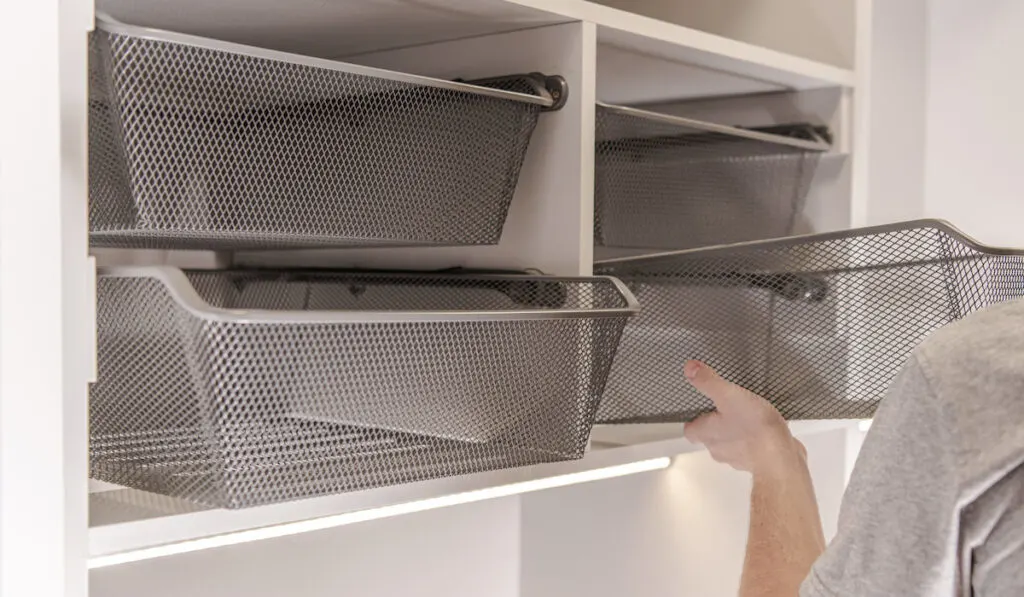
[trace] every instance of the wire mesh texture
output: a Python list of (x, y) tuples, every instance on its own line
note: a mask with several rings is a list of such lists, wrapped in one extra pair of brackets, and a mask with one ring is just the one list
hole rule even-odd
[(91, 37), (89, 103), (90, 238), (93, 246), (195, 249), (242, 249), (323, 246), (497, 244), (539, 114), (555, 104), (537, 74), (514, 76), (517, 91), (533, 90), (533, 95), (503, 90), (492, 80), (487, 87), (419, 77), (171, 33), (100, 22)]
[(629, 108), (599, 104), (597, 110), (595, 193), (595, 241), (598, 246), (673, 250), (788, 236), (792, 233), (810, 186), (820, 155), (830, 145), (818, 136), (818, 129), (808, 126), (789, 128), (790, 133), (804, 132), (805, 138), (719, 125)]
[(685, 422), (713, 409), (711, 402), (694, 391), (681, 372), (685, 360), (695, 358), (706, 361), (727, 378), (769, 399), (787, 419), (855, 419), (871, 417), (887, 388), (915, 347), (931, 332), (982, 307), (1024, 295), (1024, 252), (986, 248), (941, 221), (919, 221), (894, 225), (609, 261), (596, 265), (597, 273), (618, 276), (635, 294), (643, 309), (626, 326), (597, 418), (601, 423)]
[(98, 283), (99, 377), (90, 392), (91, 472), (98, 479), (219, 507), (236, 508), (478, 471), (581, 457), (622, 330), (637, 304), (624, 286), (614, 279), (475, 275), (345, 273), (336, 271), (279, 272), (266, 270), (188, 271), (163, 267), (103, 269)]

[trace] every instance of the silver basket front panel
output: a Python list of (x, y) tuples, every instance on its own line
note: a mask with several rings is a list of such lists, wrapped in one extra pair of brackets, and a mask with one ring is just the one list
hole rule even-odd
[(680, 249), (781, 237), (791, 234), (812, 180), (821, 152), (828, 148), (827, 144), (717, 125), (616, 106), (598, 105), (595, 183), (595, 241), (598, 246), (631, 248)]
[(1024, 253), (982, 247), (942, 222), (924, 221), (842, 232), (610, 261), (598, 264), (597, 272), (619, 277), (635, 294), (643, 309), (626, 327), (598, 415), (599, 423), (687, 421), (711, 410), (712, 404), (692, 388), (681, 372), (687, 359), (704, 359), (724, 376), (771, 400), (787, 419), (855, 419), (871, 417), (887, 388), (915, 347), (931, 332), (982, 307), (1024, 295)]
[(256, 272), (189, 272), (156, 268), (108, 271), (99, 282), (99, 380), (91, 389), (92, 474), (98, 479), (223, 507), (236, 508), (431, 478), (582, 456), (624, 323), (633, 310), (632, 298), (613, 280), (540, 278)]
[(311, 246), (497, 244), (539, 113), (552, 103), (552, 99), (284, 54), (174, 34), (101, 24), (90, 39), (90, 237), (94, 246), (199, 249), (281, 248)]

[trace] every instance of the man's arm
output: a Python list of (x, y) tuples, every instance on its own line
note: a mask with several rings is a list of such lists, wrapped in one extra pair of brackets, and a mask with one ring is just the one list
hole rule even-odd
[(754, 474), (751, 498), (750, 527), (740, 590), (740, 597), (796, 597), (813, 564), (824, 550), (825, 546), (816, 499), (804, 455), (784, 457), (780, 455), (777, 472), (773, 474)]
[(696, 389), (713, 401), (716, 411), (687, 424), (684, 431), (688, 439), (705, 445), (715, 460), (752, 474), (753, 480), (749, 534), (739, 597), (796, 597), (802, 582), (825, 547), (818, 509), (803, 447), (791, 434), (786, 423), (776, 410), (764, 399), (722, 378), (711, 368), (697, 361), (689, 361), (684, 368), (684, 373)]

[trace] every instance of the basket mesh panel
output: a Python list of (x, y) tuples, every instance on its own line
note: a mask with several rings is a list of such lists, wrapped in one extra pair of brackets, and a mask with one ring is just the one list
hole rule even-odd
[(712, 403), (694, 391), (682, 374), (682, 364), (689, 358), (705, 360), (727, 378), (771, 400), (787, 419), (871, 418), (880, 399), (914, 348), (931, 332), (984, 306), (1024, 295), (1024, 255), (987, 253), (967, 245), (959, 234), (936, 223), (912, 225), (680, 253), (598, 264), (599, 273), (618, 276), (632, 289), (643, 308), (627, 325), (598, 415), (598, 422), (611, 423), (687, 421), (712, 409)]
[[(91, 388), (91, 467), (94, 478), (221, 507), (235, 508), (471, 472), (581, 457), (628, 312), (625, 301), (611, 282), (494, 278), (477, 278), (210, 272), (188, 274), (198, 293), (214, 306), (238, 309), (322, 310), (326, 309), (472, 311), (549, 310), (557, 317), (542, 319), (416, 320), (340, 323), (238, 323), (199, 318), (176, 303), (161, 280), (147, 277), (101, 277), (99, 285), (99, 381)], [(618, 315), (603, 317), (586, 315), (592, 309), (623, 309)]]
[(598, 106), (595, 187), (595, 241), (598, 246), (670, 249), (681, 249), (781, 237), (791, 234), (809, 188), (820, 153), (778, 144), (702, 131), (621, 113)]
[(496, 244), (499, 238), (541, 105), (278, 61), (195, 46), (96, 31), (90, 40), (90, 241), (97, 246), (201, 249), (395, 244)]

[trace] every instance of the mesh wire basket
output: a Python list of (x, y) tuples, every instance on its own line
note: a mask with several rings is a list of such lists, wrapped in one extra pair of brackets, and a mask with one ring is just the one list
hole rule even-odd
[(914, 348), (932, 331), (989, 304), (1024, 296), (1024, 252), (992, 249), (977, 244), (943, 222), (921, 221), (873, 228), (609, 261), (596, 265), (599, 273), (618, 276), (634, 293), (643, 308), (627, 325), (596, 420), (605, 423), (662, 422), (687, 421), (712, 409), (711, 402), (694, 391), (682, 374), (682, 363), (691, 358), (703, 359), (730, 379), (771, 400), (787, 419), (854, 419), (871, 417), (887, 388)]
[(624, 107), (599, 104), (597, 108), (595, 203), (595, 241), (598, 246), (632, 248), (683, 249), (788, 236), (792, 232), (821, 154), (830, 145), (820, 138), (818, 129), (806, 126), (788, 130), (806, 138), (724, 126)]
[(280, 248), (310, 246), (497, 244), (539, 112), (558, 107), (545, 85), (562, 79), (529, 74), (477, 85), (419, 77), (147, 29), (100, 22), (91, 38), (89, 101), (90, 238), (93, 246), (198, 249)]
[(468, 275), (250, 271), (185, 271), (163, 267), (104, 269), (98, 284), (99, 378), (90, 391), (91, 472), (98, 479), (220, 507), (235, 508), (471, 472), (581, 457), (622, 330), (637, 304), (627, 290), (614, 279)]

